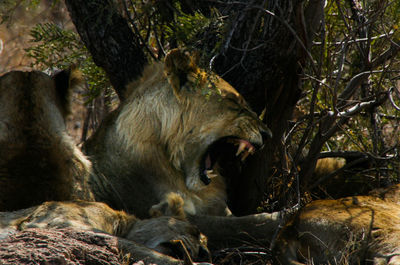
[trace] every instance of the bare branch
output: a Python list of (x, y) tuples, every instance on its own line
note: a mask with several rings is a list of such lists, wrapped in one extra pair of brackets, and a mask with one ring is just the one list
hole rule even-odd
[(397, 41), (392, 41), (391, 47), (388, 49), (378, 57), (373, 60), (371, 64), (371, 69), (374, 69), (379, 66), (383, 64), (387, 61), (391, 59), (397, 55), (400, 50), (400, 40), (395, 40)]
[[(359, 42), (364, 42), (370, 40), (374, 40), (386, 38), (391, 37), (394, 33), (394, 31), (392, 30), (388, 33), (383, 34), (376, 36), (375, 36), (368, 38), (358, 38), (350, 40), (347, 40), (347, 44), (351, 44)], [(343, 44), (343, 41), (340, 41), (336, 42), (329, 42), (326, 44), (330, 45), (334, 45), (338, 46)], [(322, 42), (315, 41), (314, 40), (313, 45), (322, 45)]]
[(357, 158), (360, 158), (365, 156), (365, 154), (364, 152), (356, 151), (328, 151), (326, 152), (321, 152), (318, 157), (319, 158), (323, 158), (334, 157), (338, 158), (338, 157), (347, 159), (351, 159), (353, 160)]
[(395, 90), (397, 94), (398, 95), (399, 95), (398, 91), (393, 88), (395, 87), (391, 87), (388, 92), (388, 96), (390, 101), (392, 105), (396, 110), (400, 111), (400, 107), (395, 103), (392, 95), (393, 90)]
[[(121, 1), (124, 8), (123, 7), (126, 16), (128, 19), (134, 31), (135, 35), (139, 40), (141, 44), (146, 50), (154, 60), (157, 60), (156, 56), (154, 54), (149, 48), (146, 44), (146, 42), (142, 37), (139, 30), (136, 25), (135, 21), (132, 18), (128, 9), (128, 7), (126, 3), (126, 1), (122, 0), (124, 1)], [(149, 31), (150, 29), (150, 23), (149, 25)]]
[[(369, 76), (373, 73), (382, 73), (382, 70), (378, 70), (380, 71), (368, 71), (362, 72), (354, 76), (348, 83), (346, 87), (343, 92), (339, 95), (338, 99), (342, 101), (345, 101), (349, 99), (354, 93), (359, 86), (366, 80), (367, 80)], [(345, 102), (341, 102), (343, 103), (338, 106), (341, 107), (342, 107), (344, 103)]]
[(314, 66), (314, 61), (313, 57), (310, 52), (306, 46), (306, 45), (300, 38), (294, 29), (289, 24), (287, 21), (277, 16), (273, 12), (266, 9), (262, 7), (255, 6), (254, 8), (255, 8), (259, 9), (263, 11), (267, 14), (272, 16), (282, 23), (292, 34), (302, 48), (302, 49), (307, 56), (309, 60), (310, 64), (312, 68), (315, 73), (318, 73), (318, 71), (315, 65)]
[[(358, 113), (362, 110), (366, 108), (370, 107), (377, 104), (378, 101), (376, 100), (371, 100), (373, 101), (364, 102), (360, 102), (355, 105), (349, 109), (345, 110), (346, 111), (338, 112), (337, 115), (339, 117), (350, 117)], [(335, 112), (329, 111), (328, 114), (329, 115), (333, 116)]]
[[(349, 109), (348, 110), (337, 113), (337, 117), (341, 117), (337, 123), (332, 127), (324, 134), (322, 139), (324, 143), (326, 141), (339, 129), (340, 125), (341, 126), (347, 122), (348, 118), (355, 115), (356, 114), (360, 113), (364, 109), (380, 105), (387, 99), (387, 93), (383, 93), (380, 98), (366, 102), (362, 102), (358, 103), (354, 106)], [(327, 115), (333, 118), (335, 114), (331, 111), (329, 111)]]

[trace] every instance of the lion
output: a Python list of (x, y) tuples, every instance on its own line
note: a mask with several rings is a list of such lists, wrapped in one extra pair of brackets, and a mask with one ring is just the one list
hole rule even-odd
[(7, 73), (0, 77), (0, 211), (7, 211), (25, 208), (50, 200), (66, 200), (79, 199), (94, 200), (87, 183), (91, 168), (91, 163), (76, 146), (71, 138), (67, 133), (65, 127), (65, 119), (69, 112), (69, 98), (72, 90), (76, 87), (82, 85), (82, 75), (73, 67), (71, 70), (60, 71), (53, 76), (37, 71), (28, 72), (14, 71)]
[(400, 264), (400, 185), (396, 185), (384, 190), (374, 191), (368, 196), (356, 196), (343, 198), (335, 200), (319, 200), (312, 202), (304, 207), (293, 220), (288, 223), (280, 234), (276, 248), (276, 255), (278, 264), (304, 264), (363, 264), (367, 261), (372, 264)]
[(89, 181), (95, 200), (104, 202), (116, 209), (122, 209), (141, 217), (149, 217), (149, 211), (158, 213), (166, 202), (166, 196), (172, 192), (183, 197), (185, 213), (194, 215), (228, 216), (232, 214), (227, 204), (226, 180), (230, 177), (222, 175), (225, 168), (239, 165), (250, 155), (263, 146), (266, 138), (272, 134), (268, 128), (249, 107), (241, 95), (218, 75), (205, 71), (198, 67), (195, 58), (185, 51), (175, 49), (168, 53), (163, 63), (155, 63), (146, 67), (142, 77), (128, 85), (126, 95), (118, 108), (105, 119), (100, 127), (84, 145), (84, 151), (93, 163), (93, 172)]
[(103, 203), (93, 202), (94, 198), (89, 188), (88, 179), (92, 169), (91, 163), (68, 136), (64, 120), (70, 111), (70, 94), (75, 87), (83, 84), (82, 75), (74, 68), (57, 72), (53, 77), (38, 71), (27, 72), (13, 71), (0, 77), (0, 210), (0, 238), (10, 231), (22, 231), (33, 228), (45, 229), (66, 228), (95, 231), (111, 234), (118, 237), (123, 250), (139, 258), (149, 257), (154, 262), (173, 264), (182, 264), (178, 261), (151, 250), (152, 249), (166, 254), (189, 259), (208, 258), (208, 254), (205, 237), (192, 225), (186, 221), (181, 209), (172, 205), (179, 203), (171, 198), (168, 202), (171, 217), (162, 217), (145, 220), (141, 220), (122, 211), (115, 211)]
[(166, 216), (144, 220), (140, 220), (134, 216), (121, 211), (113, 210), (104, 203), (96, 202), (75, 201), (59, 202), (51, 201), (33, 207), (12, 212), (0, 212), (0, 238), (21, 231), (35, 229), (64, 229), (68, 228), (77, 231), (90, 231), (104, 233), (113, 235), (119, 238), (118, 246), (124, 254), (130, 253), (132, 258), (136, 260), (144, 259), (147, 262), (156, 262), (159, 264), (182, 264), (177, 258), (201, 261), (209, 261), (210, 257), (207, 247), (207, 240), (199, 231), (196, 227), (182, 220)]

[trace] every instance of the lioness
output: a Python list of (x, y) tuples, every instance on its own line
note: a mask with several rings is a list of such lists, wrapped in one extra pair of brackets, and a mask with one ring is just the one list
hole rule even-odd
[(30, 72), (12, 71), (0, 77), (0, 211), (21, 209), (36, 205), (48, 200), (93, 199), (86, 183), (90, 170), (91, 164), (75, 145), (71, 138), (67, 135), (65, 125), (65, 118), (69, 111), (69, 96), (74, 87), (81, 84), (82, 79), (77, 71), (61, 71), (52, 77), (37, 71)]
[[(181, 258), (208, 261), (209, 257), (205, 237), (201, 235), (198, 229), (187, 222), (170, 217), (163, 217), (144, 220), (140, 220), (133, 216), (121, 211), (115, 211), (103, 203), (95, 202), (81, 202), (47, 202), (37, 206), (13, 212), (0, 212), (0, 240), (17, 231), (28, 230), (32, 228), (51, 229), (56, 229), (71, 228), (77, 231), (87, 230), (91, 231), (107, 233), (118, 237), (118, 247), (125, 253), (130, 253), (134, 260), (144, 259), (148, 262), (157, 262), (157, 264), (182, 264), (180, 261), (170, 257), (162, 255), (147, 248), (150, 248), (165, 254)], [(0, 264), (2, 258), (0, 253)]]
[(302, 209), (292, 222), (286, 225), (281, 234), (276, 248), (278, 262), (284, 264), (300, 264), (297, 262), (304, 262), (310, 264), (400, 264), (400, 184), (384, 190), (375, 192), (369, 196), (357, 196), (344, 198), (336, 200), (318, 200), (311, 203)]
[(148, 66), (144, 71), (142, 78), (129, 85), (124, 101), (102, 124), (91, 139), (86, 142), (84, 149), (93, 162), (94, 172), (90, 179), (91, 188), (96, 200), (105, 202), (114, 208), (125, 210), (141, 217), (148, 217), (150, 208), (161, 209), (169, 193), (173, 192), (182, 196), (185, 202), (184, 209), (187, 214), (197, 214), (226, 216), (231, 214), (227, 204), (225, 181), (222, 172), (224, 168), (234, 166), (233, 160), (244, 161), (248, 155), (253, 153), (264, 144), (264, 138), (271, 134), (269, 130), (250, 109), (237, 91), (220, 77), (199, 68), (192, 56), (180, 50), (174, 49), (166, 56), (165, 63), (158, 63)]

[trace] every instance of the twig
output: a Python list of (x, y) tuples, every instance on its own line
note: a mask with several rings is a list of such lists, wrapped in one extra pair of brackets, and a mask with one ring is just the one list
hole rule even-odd
[[(336, 116), (341, 117), (339, 121), (323, 135), (322, 139), (324, 142), (328, 140), (337, 130), (338, 128), (344, 124), (346, 123), (349, 118), (350, 117), (360, 112), (364, 109), (370, 107), (377, 106), (381, 104), (386, 100), (387, 94), (388, 93), (385, 94), (380, 98), (371, 101), (358, 103), (354, 106), (348, 110), (337, 113)], [(329, 116), (334, 117), (335, 113), (329, 110), (328, 115)]]
[(392, 44), (391, 47), (384, 52), (378, 57), (374, 59), (371, 63), (371, 69), (374, 69), (379, 66), (383, 64), (390, 59), (397, 55), (397, 54), (400, 50), (400, 40), (395, 40), (397, 41), (391, 41)]
[(279, 217), (280, 221), (278, 226), (275, 231), (274, 235), (272, 236), (271, 241), (269, 248), (271, 250), (273, 250), (277, 241), (279, 233), (285, 226), (288, 221), (300, 210), (301, 206), (298, 204), (297, 203), (294, 207), (287, 209), (286, 209), (279, 211)]
[(234, 33), (236, 30), (238, 24), (240, 20), (242, 20), (244, 16), (244, 12), (241, 12), (239, 17), (238, 19), (234, 19), (234, 23), (230, 30), (225, 42), (225, 44), (223, 50), (222, 49), (221, 53), (224, 54), (226, 50), (227, 51)]
[[(305, 45), (291, 25), (285, 20), (278, 16), (273, 12), (269, 10), (264, 8), (263, 6), (259, 6), (255, 5), (251, 6), (250, 7), (248, 3), (242, 2), (234, 1), (227, 3), (220, 1), (208, 1), (210, 2), (227, 5), (229, 4), (242, 5), (246, 5), (247, 8), (251, 8), (260, 10), (266, 14), (271, 16), (273, 17), (283, 24), (292, 34), (296, 40), (300, 45), (306, 54), (310, 61), (311, 66), (314, 72), (316, 73), (318, 72), (316, 66), (314, 65), (314, 61), (313, 57), (310, 52)], [(234, 26), (231, 28), (224, 46), (224, 52), (229, 47), (230, 41), (232, 37), (238, 23), (239, 19), (237, 19), (233, 22), (235, 22)], [(242, 16), (239, 18), (242, 18), (243, 14), (242, 12)]]
[(339, 96), (338, 98), (343, 101), (341, 105), (338, 107), (343, 107), (344, 102), (351, 97), (354, 93), (357, 87), (361, 85), (361, 84), (370, 74), (377, 73), (381, 73), (384, 71), (382, 70), (376, 70), (372, 71), (366, 71), (356, 74), (358, 75), (353, 76), (351, 80), (348, 83), (346, 87), (343, 91)]
[(215, 60), (220, 54), (218, 53), (216, 53), (211, 59), (209, 63), (209, 70), (212, 71), (213, 69), (214, 64)]
[(388, 96), (390, 101), (392, 105), (396, 110), (400, 111), (400, 107), (395, 103), (392, 95), (393, 89), (396, 93), (399, 98), (400, 97), (399, 93), (400, 94), (397, 90), (394, 89), (394, 87), (391, 87), (388, 91)]
[(253, 51), (261, 48), (267, 45), (265, 43), (261, 43), (263, 44), (260, 44), (254, 47), (250, 48), (238, 48), (231, 45), (229, 47), (235, 50), (240, 51), (246, 52), (251, 51)]
[[(249, 36), (248, 40), (245, 41), (245, 45), (241, 60), (240, 61), (240, 62), (243, 67), (243, 63), (247, 54), (248, 48), (252, 40), (252, 38), (256, 28), (257, 22), (259, 19), (261, 15), (260, 12), (257, 12), (256, 18), (254, 19), (252, 27), (250, 31), (249, 32)], [(264, 7), (266, 0), (264, 0), (262, 7), (263, 5)], [(254, 4), (254, 1), (253, 2)]]
[[(159, 37), (158, 36), (157, 30), (155, 27), (154, 30), (153, 30), (157, 45), (162, 54), (162, 56), (165, 56), (166, 54), (166, 52), (161, 42)], [(161, 38), (163, 39), (163, 34), (162, 32)], [(161, 57), (159, 56), (158, 56), (159, 59)], [(160, 53), (158, 54), (160, 55)]]
[[(338, 112), (337, 115), (339, 117), (350, 117), (357, 113), (359, 113), (361, 110), (371, 106), (376, 105), (377, 101), (376, 100), (372, 100), (372, 101), (358, 103), (352, 107), (344, 111)], [(333, 116), (335, 114), (331, 111), (329, 111), (328, 114), (329, 115)]]
[[(339, 61), (338, 71), (338, 75), (337, 75), (334, 87), (334, 91), (333, 95), (334, 95), (333, 101), (333, 106), (336, 106), (337, 104), (337, 98), (338, 100), (337, 94), (338, 88), (341, 78), (344, 66), (344, 64), (346, 56), (347, 46), (347, 42), (345, 42), (342, 46), (341, 57)], [(340, 97), (339, 95), (339, 99), (340, 101)]]
[(355, 158), (364, 157), (365, 155), (365, 153), (364, 152), (356, 151), (330, 151), (328, 152), (321, 152), (318, 157), (318, 159), (323, 158), (333, 157), (338, 158), (336, 157), (345, 158)]
[(391, 120), (395, 120), (399, 121), (400, 120), (400, 116), (393, 115), (389, 115), (381, 113), (378, 113), (379, 116), (386, 119)]
[[(385, 38), (392, 36), (394, 33), (394, 31), (392, 30), (388, 33), (383, 34), (376, 36), (375, 36), (368, 38), (360, 38), (351, 40), (347, 40), (347, 44), (351, 44), (359, 42), (364, 42), (370, 39), (370, 40), (374, 40), (378, 39)], [(329, 42), (326, 44), (330, 45), (333, 45), (338, 46), (343, 44), (343, 41), (340, 41), (336, 42)], [(313, 45), (322, 45), (322, 42), (313, 42)]]
[(287, 21), (277, 16), (273, 12), (266, 9), (262, 7), (256, 6), (254, 6), (254, 8), (259, 9), (266, 13), (267, 14), (272, 16), (282, 23), (292, 34), (297, 41), (300, 45), (307, 56), (309, 58), (310, 64), (314, 72), (314, 73), (318, 73), (318, 72), (314, 64), (314, 60), (313, 57), (310, 52), (306, 47), (305, 45), (296, 32), (289, 24)]
[[(136, 26), (135, 22), (134, 22), (129, 13), (128, 8), (125, 1), (124, 0), (120, 1), (122, 2), (126, 16), (131, 24), (136, 36), (138, 37), (142, 45), (142, 47), (146, 49), (146, 50), (154, 60), (158, 60), (157, 59), (153, 53), (146, 44), (145, 40), (142, 37), (140, 33), (140, 32)], [(150, 23), (149, 26), (150, 28)]]

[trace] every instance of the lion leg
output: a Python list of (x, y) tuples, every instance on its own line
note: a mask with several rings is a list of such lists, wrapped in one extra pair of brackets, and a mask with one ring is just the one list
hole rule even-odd
[(214, 249), (218, 249), (226, 247), (236, 247), (241, 245), (245, 242), (250, 242), (252, 241), (256, 243), (269, 244), (279, 228), (279, 224), (282, 222), (281, 213), (276, 212), (271, 214), (265, 213), (239, 217), (229, 216), (194, 215), (184, 212), (184, 199), (177, 193), (171, 192), (166, 195), (164, 200), (150, 208), (150, 215), (154, 217), (165, 216), (171, 216), (183, 220), (187, 220), (198, 227), (200, 231), (206, 235), (208, 239), (208, 246)]
[(194, 215), (188, 215), (188, 220), (199, 228), (199, 230), (207, 236), (208, 240), (208, 247), (212, 250), (224, 248), (228, 247), (233, 248), (243, 245), (243, 243), (255, 243), (265, 245), (269, 247), (269, 245), (276, 234), (282, 221), (281, 214), (277, 212), (269, 214), (270, 213), (264, 213), (239, 217), (229, 216), (230, 217), (216, 216)]
[(128, 233), (122, 237), (126, 239), (131, 240), (144, 245), (159, 252), (184, 260), (191, 260), (192, 258), (197, 261), (210, 261), (210, 255), (207, 246), (207, 238), (201, 233), (197, 227), (185, 220), (180, 220), (172, 217), (162, 216), (161, 217), (139, 220), (133, 225)]
[(152, 263), (162, 265), (173, 265), (192, 264), (190, 263), (182, 263), (182, 260), (179, 260), (151, 249), (143, 245), (130, 240), (119, 238), (118, 243), (119, 249), (124, 253), (129, 253), (130, 255), (129, 259), (134, 261), (143, 260), (145, 264)]

